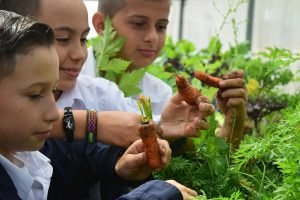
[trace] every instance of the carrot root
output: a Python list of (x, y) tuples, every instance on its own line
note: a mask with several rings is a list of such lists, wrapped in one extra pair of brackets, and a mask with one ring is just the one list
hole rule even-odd
[(161, 156), (159, 150), (159, 145), (157, 140), (157, 136), (155, 130), (155, 124), (142, 124), (144, 125), (139, 125), (138, 129), (139, 133), (140, 136), (144, 145), (144, 149), (146, 156), (148, 164), (152, 169), (156, 169), (161, 167)]
[(196, 105), (196, 99), (201, 95), (200, 91), (193, 87), (187, 79), (180, 75), (176, 75), (176, 83), (178, 91), (178, 92), (186, 102), (190, 105)]
[(209, 86), (215, 87), (216, 88), (220, 88), (219, 84), (222, 79), (220, 78), (209, 75), (209, 74), (198, 71), (195, 71), (194, 76), (198, 79), (203, 83)]

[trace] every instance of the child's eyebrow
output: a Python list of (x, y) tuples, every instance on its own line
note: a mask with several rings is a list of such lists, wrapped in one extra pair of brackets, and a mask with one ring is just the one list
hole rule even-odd
[[(48, 85), (53, 83), (52, 82), (48, 82), (41, 81), (33, 83), (29, 85), (28, 84), (28, 88), (31, 88), (39, 86), (50, 86)], [(55, 84), (57, 84), (59, 80), (57, 79), (55, 82)]]
[[(148, 21), (149, 17), (142, 15), (133, 15), (128, 18), (136, 18), (147, 19)], [(162, 21), (168, 23), (169, 23), (169, 20), (165, 18), (161, 18), (163, 19), (158, 19), (158, 21)]]
[(169, 21), (168, 19), (159, 19), (159, 21), (164, 22), (166, 22), (168, 25)]
[[(53, 29), (56, 31), (64, 31), (72, 33), (73, 33), (77, 32), (73, 29), (69, 27), (58, 27)], [(82, 34), (89, 33), (90, 29), (89, 27), (85, 29), (82, 33)]]

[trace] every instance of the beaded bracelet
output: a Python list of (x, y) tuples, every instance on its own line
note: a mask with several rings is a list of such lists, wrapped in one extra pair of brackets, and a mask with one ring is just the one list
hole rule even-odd
[(87, 118), (86, 141), (89, 145), (90, 144), (96, 143), (97, 139), (97, 111), (94, 109), (87, 109)]

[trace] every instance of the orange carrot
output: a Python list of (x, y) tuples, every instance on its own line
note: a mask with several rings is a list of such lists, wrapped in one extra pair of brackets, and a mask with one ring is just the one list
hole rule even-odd
[(178, 91), (178, 92), (186, 102), (190, 105), (196, 105), (196, 101), (197, 97), (201, 95), (200, 91), (193, 87), (187, 79), (180, 75), (176, 75), (176, 83)]
[(194, 76), (198, 79), (203, 83), (209, 86), (210, 86), (218, 88), (220, 87), (219, 84), (221, 80), (222, 82), (222, 79), (220, 78), (209, 75), (209, 74), (198, 71), (195, 71)]
[[(137, 103), (140, 110), (142, 116), (142, 120), (141, 123), (138, 128), (139, 134), (141, 138), (144, 145), (144, 149), (149, 167), (153, 168), (151, 169), (156, 169), (161, 167), (161, 156), (159, 150), (159, 145), (157, 139), (156, 128), (156, 124), (155, 124), (151, 121), (152, 119), (152, 110), (151, 105), (150, 98), (143, 95), (141, 95)], [(162, 134), (162, 130), (160, 130), (160, 134)]]
[(161, 157), (159, 150), (159, 146), (155, 129), (155, 124), (153, 123), (149, 123), (151, 124), (143, 124), (139, 125), (138, 129), (139, 133), (140, 136), (144, 145), (144, 149), (146, 156), (148, 164), (152, 169), (156, 169), (161, 167), (161, 161), (160, 157)]

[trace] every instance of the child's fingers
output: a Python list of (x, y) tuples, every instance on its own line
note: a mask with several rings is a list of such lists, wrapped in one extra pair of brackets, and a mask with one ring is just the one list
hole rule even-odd
[(154, 123), (155, 127), (155, 131), (160, 138), (164, 137), (163, 136), (163, 130), (160, 125), (156, 123), (153, 121), (149, 122), (152, 123)]
[(132, 154), (128, 153), (125, 152), (119, 160), (118, 162), (119, 168), (134, 168), (132, 167), (139, 168), (137, 167), (141, 166), (147, 165), (147, 160), (146, 156), (144, 152)]
[(131, 162), (136, 163), (137, 166), (142, 166), (146, 164), (147, 162), (146, 154), (143, 152), (142, 153), (134, 154), (133, 158), (132, 158)]
[(199, 105), (201, 103), (209, 103), (209, 101), (208, 97), (201, 95), (200, 96), (196, 98), (196, 104)]
[(233, 78), (231, 79), (226, 79), (220, 82), (220, 88), (226, 89), (227, 88), (245, 88), (245, 82), (243, 78)]
[(204, 119), (196, 118), (191, 122), (187, 123), (185, 127), (185, 137), (199, 137), (200, 131), (201, 130), (207, 130), (209, 127), (209, 123)]
[(191, 197), (191, 199), (199, 195), (198, 194), (196, 191), (186, 187), (184, 188), (187, 194), (187, 198), (190, 199)]
[(246, 105), (246, 101), (242, 98), (230, 98), (227, 102), (227, 106), (230, 107), (245, 107)]
[(129, 149), (128, 147), (125, 153), (131, 154), (135, 154), (139, 153), (144, 152), (144, 148), (143, 150), (144, 146), (143, 143), (141, 139), (137, 140), (129, 146)]
[(196, 126), (192, 125), (187, 125), (185, 128), (185, 137), (197, 137), (199, 136), (199, 132), (197, 130)]
[(230, 73), (224, 75), (223, 78), (226, 79), (243, 78), (242, 79), (244, 78), (244, 71), (242, 70), (237, 70), (235, 71), (234, 71)]
[(158, 139), (160, 149), (160, 153), (162, 157), (161, 158), (162, 163), (162, 167), (165, 167), (170, 162), (172, 151), (170, 147), (168, 142), (165, 140)]
[(233, 89), (228, 89), (221, 92), (219, 96), (221, 96), (223, 98), (241, 98), (245, 100), (247, 100), (247, 91), (243, 88), (231, 88)]
[(196, 129), (199, 133), (199, 130), (207, 130), (209, 128), (209, 124), (206, 119), (200, 119), (196, 122), (195, 127), (196, 125)]
[(204, 118), (208, 116), (213, 114), (215, 111), (215, 109), (213, 105), (209, 103), (201, 103), (198, 105), (199, 113), (199, 117), (203, 119)]
[(197, 196), (198, 196), (197, 192), (179, 183), (174, 180), (168, 180), (165, 182), (167, 182), (175, 186), (180, 191), (182, 195), (184, 200), (189, 199), (191, 199)]
[(179, 105), (184, 101), (183, 97), (178, 93), (174, 94), (170, 99), (169, 102), (174, 104)]

